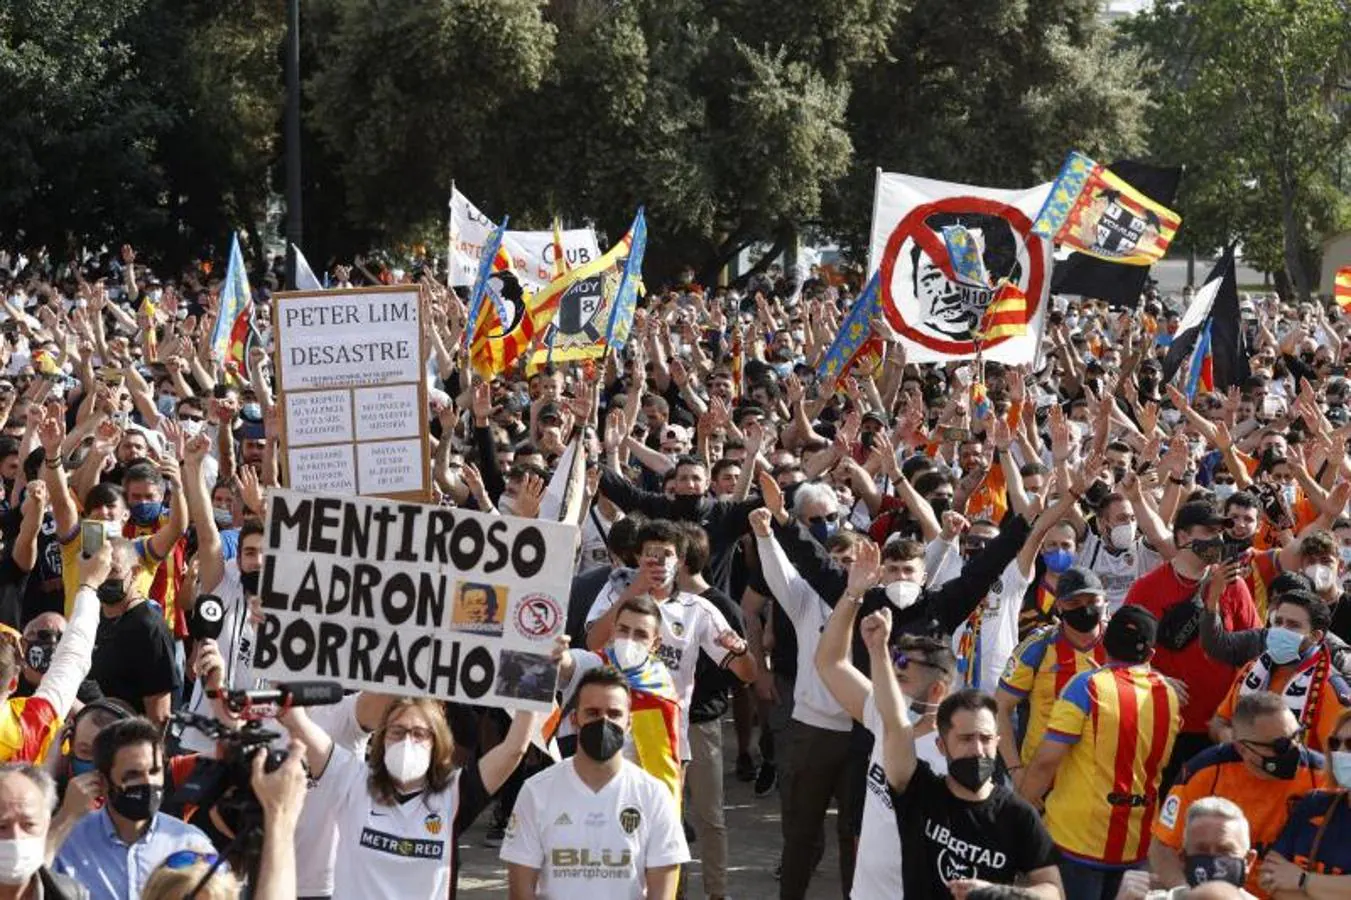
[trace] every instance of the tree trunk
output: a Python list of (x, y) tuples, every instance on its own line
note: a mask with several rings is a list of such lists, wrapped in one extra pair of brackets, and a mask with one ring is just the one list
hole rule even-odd
[(1296, 206), (1295, 187), (1288, 173), (1282, 172), (1281, 183), (1283, 254), (1285, 269), (1293, 293), (1299, 301), (1308, 301), (1310, 297), (1310, 286), (1300, 243), (1301, 230), (1298, 222)]

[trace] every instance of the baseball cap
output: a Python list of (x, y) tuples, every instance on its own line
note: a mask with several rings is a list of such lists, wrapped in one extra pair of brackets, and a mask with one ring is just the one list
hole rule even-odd
[(678, 424), (671, 423), (665, 426), (662, 432), (660, 440), (664, 442), (685, 441), (689, 439), (689, 433), (685, 427)]
[(1207, 501), (1192, 501), (1182, 505), (1175, 516), (1174, 525), (1174, 531), (1200, 526), (1224, 527), (1230, 524), (1230, 520), (1223, 516), (1215, 506)]
[(1098, 575), (1091, 570), (1083, 567), (1074, 566), (1064, 571), (1059, 577), (1056, 587), (1055, 597), (1058, 601), (1082, 594), (1093, 594), (1099, 596), (1105, 596), (1105, 589)]
[(1109, 621), (1103, 639), (1104, 647), (1112, 658), (1125, 661), (1143, 661), (1154, 648), (1157, 640), (1158, 620), (1148, 609), (1134, 605), (1125, 605), (1114, 614)]

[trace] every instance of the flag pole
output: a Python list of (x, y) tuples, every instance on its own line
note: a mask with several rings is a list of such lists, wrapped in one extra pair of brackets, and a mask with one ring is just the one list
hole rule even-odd
[(451, 192), (448, 202), (447, 251), (447, 266), (446, 283), (447, 287), (453, 289), (454, 242), (455, 230), (454, 224), (455, 218), (454, 198), (456, 191), (455, 179), (451, 179)]

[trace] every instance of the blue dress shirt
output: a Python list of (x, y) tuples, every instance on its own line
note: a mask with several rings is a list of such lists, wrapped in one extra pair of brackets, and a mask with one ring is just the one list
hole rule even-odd
[(77, 824), (60, 848), (52, 867), (54, 871), (73, 877), (90, 890), (91, 900), (137, 900), (151, 873), (173, 852), (188, 849), (209, 853), (215, 852), (209, 839), (199, 828), (163, 813), (157, 813), (141, 838), (129, 846), (120, 839), (106, 807), (88, 815)]

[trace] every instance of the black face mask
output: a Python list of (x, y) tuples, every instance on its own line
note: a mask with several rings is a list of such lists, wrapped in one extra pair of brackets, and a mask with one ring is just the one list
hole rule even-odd
[(26, 662), (29, 667), (40, 673), (46, 673), (50, 666), (57, 645), (52, 643), (35, 643), (28, 646), (26, 654)]
[(625, 733), (621, 727), (608, 719), (599, 719), (582, 726), (578, 732), (578, 743), (587, 756), (598, 762), (606, 762), (615, 756), (624, 747)]
[(951, 509), (952, 499), (945, 497), (938, 497), (928, 500), (935, 516), (941, 518), (942, 514)]
[(1061, 618), (1070, 628), (1083, 633), (1088, 633), (1094, 631), (1102, 621), (1103, 610), (1097, 604), (1068, 610), (1061, 612)]
[(1242, 858), (1196, 854), (1185, 856), (1184, 861), (1185, 870), (1184, 875), (1189, 886), (1194, 887), (1207, 882), (1225, 882), (1241, 888), (1246, 882), (1247, 870), (1246, 861)]
[(1274, 755), (1268, 756), (1259, 753), (1262, 759), (1261, 768), (1264, 773), (1274, 778), (1282, 780), (1292, 780), (1297, 775), (1301, 758), (1301, 747), (1299, 742), (1285, 738), (1275, 742), (1272, 749), (1276, 751)]
[(110, 578), (101, 584), (97, 590), (98, 599), (102, 604), (110, 606), (120, 604), (126, 597), (126, 586), (122, 580)]
[(981, 755), (948, 760), (948, 774), (960, 785), (968, 791), (977, 792), (992, 779), (996, 769), (996, 760)]
[(258, 595), (258, 589), (260, 572), (256, 571), (252, 572), (245, 572), (240, 570), (240, 581), (246, 595)]
[(133, 822), (144, 822), (154, 817), (159, 810), (162, 802), (164, 790), (162, 785), (138, 784), (109, 790), (109, 802), (112, 809), (125, 818)]

